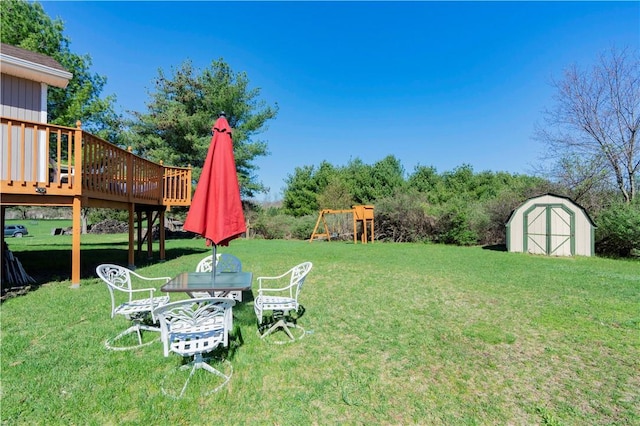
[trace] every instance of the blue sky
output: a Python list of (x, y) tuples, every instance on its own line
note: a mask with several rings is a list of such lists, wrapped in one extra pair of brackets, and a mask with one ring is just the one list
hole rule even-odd
[(73, 52), (92, 56), (92, 71), (109, 79), (102, 95), (116, 94), (120, 111), (143, 111), (159, 68), (168, 73), (189, 58), (200, 71), (221, 57), (237, 72), (246, 72), (252, 87), (261, 89), (261, 100), (280, 106), (278, 116), (258, 138), (267, 142), (271, 155), (256, 160), (258, 179), (271, 188), (271, 193), (258, 199), (268, 201), (280, 199), (285, 178), (301, 165), (317, 165), (324, 160), (341, 167), (357, 157), (371, 165), (389, 155), (397, 156), (409, 175), (416, 165), (433, 166), (441, 173), (469, 163), (476, 172), (487, 170), (529, 174), (540, 161), (542, 146), (532, 138), (535, 124), (542, 122), (542, 110), (553, 106), (552, 78), (561, 79), (563, 70), (574, 63), (585, 68), (595, 63), (599, 54), (613, 46), (640, 48), (640, 2), (241, 2), (70, 2), (46, 1), (41, 3), (50, 17), (63, 19)]

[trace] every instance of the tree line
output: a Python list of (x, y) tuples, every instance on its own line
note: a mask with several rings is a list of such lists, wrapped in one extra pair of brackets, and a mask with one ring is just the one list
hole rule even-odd
[[(476, 172), (467, 164), (439, 174), (434, 166), (418, 166), (406, 176), (400, 161), (393, 156), (387, 157), (369, 166), (357, 158), (341, 168), (324, 161), (318, 167), (310, 166), (299, 167), (288, 177), (281, 213), (302, 220), (307, 217), (307, 229), (321, 209), (343, 209), (362, 204), (375, 206), (375, 222), (377, 238), (384, 241), (407, 242), (433, 242), (463, 245), (492, 245), (505, 243), (505, 225), (513, 210), (528, 199), (541, 194), (550, 193), (569, 197), (586, 209), (598, 225), (596, 249), (601, 253), (629, 256), (640, 247), (640, 204), (636, 201), (628, 203), (621, 200), (614, 188), (594, 189), (587, 193), (539, 176), (488, 171)], [(311, 229), (304, 232), (310, 235)]]

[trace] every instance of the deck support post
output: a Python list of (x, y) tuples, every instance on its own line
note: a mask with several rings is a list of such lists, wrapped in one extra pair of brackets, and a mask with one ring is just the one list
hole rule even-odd
[(72, 215), (72, 265), (71, 284), (71, 288), (79, 288), (81, 275), (80, 273), (81, 267), (80, 261), (81, 247), (81, 236), (82, 228), (81, 224), (82, 204), (81, 196), (76, 196), (73, 198)]
[(160, 260), (163, 261), (165, 260), (165, 209), (160, 209), (159, 214), (159, 242)]
[(146, 233), (147, 239), (147, 257), (149, 260), (153, 259), (153, 246), (152, 248), (153, 236), (152, 230), (153, 224), (153, 212), (149, 210), (146, 211), (147, 221), (147, 229)]
[(134, 246), (135, 239), (134, 235), (135, 229), (134, 213), (135, 205), (132, 203), (128, 203), (128, 234), (129, 238), (128, 251), (128, 268), (134, 270), (135, 268), (135, 260), (134, 252), (135, 254)]

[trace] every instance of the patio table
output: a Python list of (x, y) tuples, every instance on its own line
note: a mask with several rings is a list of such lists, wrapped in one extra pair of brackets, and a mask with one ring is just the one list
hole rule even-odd
[(161, 287), (161, 291), (166, 292), (184, 292), (188, 293), (195, 292), (209, 292), (213, 296), (216, 292), (219, 297), (227, 297), (230, 292), (235, 291), (250, 291), (253, 273), (249, 272), (244, 271), (240, 272), (223, 272), (216, 274), (212, 280), (212, 272), (184, 272), (176, 276)]

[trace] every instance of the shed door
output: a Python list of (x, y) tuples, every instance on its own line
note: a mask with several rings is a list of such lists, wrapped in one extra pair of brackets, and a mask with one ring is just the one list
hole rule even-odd
[(574, 237), (575, 229), (574, 213), (561, 203), (557, 205), (535, 205), (529, 209), (524, 214), (524, 251), (530, 253), (563, 256), (572, 256), (575, 252), (575, 241)]

